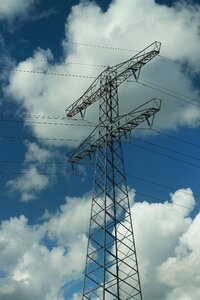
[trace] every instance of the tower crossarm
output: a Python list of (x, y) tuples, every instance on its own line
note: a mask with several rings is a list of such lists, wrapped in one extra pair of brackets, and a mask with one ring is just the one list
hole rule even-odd
[(136, 81), (139, 77), (140, 72), (141, 68), (145, 65), (156, 56), (160, 53), (160, 51), (161, 43), (156, 41), (147, 47), (130, 59), (126, 61), (114, 66), (110, 68), (111, 73), (112, 71), (116, 73), (116, 76), (112, 79), (117, 81), (117, 86), (118, 86), (123, 82), (129, 78), (130, 76), (134, 75)]
[(77, 148), (72, 151), (67, 155), (68, 157), (68, 162), (72, 163), (72, 164), (76, 163), (80, 160), (85, 156), (88, 155), (90, 156), (91, 151), (92, 153), (92, 148), (94, 151), (96, 150), (96, 146), (94, 149), (93, 148), (93, 144), (97, 135), (98, 130), (99, 126), (97, 125), (93, 131), (90, 134)]
[[(147, 121), (149, 126), (151, 127), (153, 122), (153, 119), (155, 115), (155, 113), (159, 111), (161, 107), (161, 104), (162, 100), (160, 99), (153, 98), (142, 105), (131, 111), (127, 114), (121, 116), (116, 119), (118, 119), (119, 129), (122, 130), (129, 131), (133, 129), (142, 123), (142, 122)], [(150, 122), (150, 120), (151, 116), (152, 118), (152, 122)]]
[[(105, 145), (105, 143), (109, 142), (113, 136), (121, 137), (132, 131), (136, 127), (145, 121), (147, 121), (149, 126), (151, 127), (155, 114), (160, 110), (161, 104), (161, 100), (154, 98), (140, 106), (136, 109), (132, 111), (125, 115), (121, 116), (116, 119), (109, 125), (112, 126), (112, 130), (108, 130), (108, 133), (95, 140), (95, 137), (101, 126), (97, 126), (93, 132), (89, 136), (81, 145), (72, 152), (68, 159), (69, 162), (73, 164), (77, 164), (80, 160), (86, 156), (90, 157), (92, 153), (101, 148)], [(149, 121), (152, 117), (152, 122)]]
[[(69, 107), (66, 109), (66, 113), (67, 117), (72, 117), (79, 113), (83, 115), (87, 107), (105, 96), (107, 92), (106, 85), (110, 84), (115, 82), (117, 87), (131, 76), (134, 75), (135, 79), (138, 80), (141, 68), (151, 60), (157, 55), (158, 55), (160, 51), (161, 43), (156, 41), (150, 45), (134, 56), (130, 59), (122, 63), (116, 65), (112, 67), (109, 67), (102, 72), (95, 80), (82, 96)], [(109, 75), (109, 79), (105, 80)]]

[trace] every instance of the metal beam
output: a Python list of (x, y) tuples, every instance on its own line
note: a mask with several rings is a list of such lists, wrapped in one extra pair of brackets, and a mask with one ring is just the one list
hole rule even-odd
[[(113, 128), (110, 135), (110, 133), (96, 139), (96, 135), (98, 134), (99, 126), (97, 126), (94, 130), (84, 142), (77, 148), (72, 152), (68, 159), (69, 163), (76, 164), (82, 159), (86, 156), (90, 156), (92, 152), (93, 153), (98, 149), (102, 148), (107, 141), (108, 143), (111, 138), (111, 133), (113, 136), (118, 135), (121, 137), (127, 134), (125, 133), (131, 132), (135, 128), (145, 121), (148, 121), (152, 117), (160, 110), (161, 104), (161, 100), (154, 98), (130, 112), (129, 113), (119, 117), (114, 120), (114, 123), (119, 123), (119, 126)], [(147, 123), (150, 125), (150, 122)]]
[[(95, 80), (82, 96), (69, 107), (66, 109), (66, 113), (67, 117), (72, 117), (79, 113), (83, 115), (87, 107), (106, 95), (107, 91), (106, 86), (112, 82), (118, 87), (122, 83), (130, 77), (134, 75), (135, 79), (138, 80), (141, 68), (156, 56), (158, 55), (160, 51), (161, 43), (156, 41), (138, 53), (130, 59), (122, 63), (116, 65), (110, 68), (105, 69)], [(110, 78), (105, 82), (107, 83), (101, 84), (104, 80), (109, 72)]]
[(75, 165), (86, 156), (90, 156), (94, 153), (96, 158), (91, 213), (84, 282), (83, 295), (82, 300), (89, 300), (99, 299), (104, 300), (111, 299), (120, 300), (142, 300), (142, 295), (137, 257), (131, 215), (122, 148), (122, 138), (132, 131), (136, 127), (146, 121), (151, 128), (155, 114), (160, 110), (161, 100), (155, 98), (138, 107), (127, 114), (120, 116), (119, 112), (118, 93), (118, 86), (133, 75), (137, 81), (141, 68), (159, 53), (160, 49), (160, 43), (155, 42), (132, 58), (111, 68), (109, 67), (101, 73), (84, 94), (71, 106), (66, 111), (69, 118), (79, 113), (84, 114), (87, 107), (99, 99), (99, 124), (83, 143), (70, 154), (68, 161)]

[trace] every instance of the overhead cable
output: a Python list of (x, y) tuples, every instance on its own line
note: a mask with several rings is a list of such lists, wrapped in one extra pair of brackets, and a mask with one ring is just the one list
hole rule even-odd
[(70, 123), (66, 123), (50, 122), (34, 121), (21, 120), (5, 119), (0, 119), (0, 122), (4, 122), (19, 123), (23, 123), (25, 122), (27, 124), (38, 124), (51, 125), (68, 126), (87, 127), (95, 127), (95, 125), (89, 124), (82, 124)]
[[(79, 139), (75, 139), (57, 138), (47, 138), (43, 137), (19, 136), (8, 136), (0, 135), (0, 139), (7, 139), (30, 140), (40, 140), (49, 141), (68, 142), (80, 142), (83, 140)], [(200, 168), (200, 166), (198, 165), (179, 158), (172, 156), (156, 150), (150, 149), (145, 147), (131, 142), (126, 142), (129, 144), (136, 147), (136, 148), (140, 148), (145, 150), (171, 159), (197, 168)], [(194, 156), (178, 151), (174, 150), (164, 146), (160, 145), (148, 141), (142, 140), (144, 139), (134, 137), (133, 140), (140, 141), (146, 144), (148, 144), (161, 149), (166, 150), (170, 152), (184, 156), (191, 159), (198, 160), (199, 162), (200, 158), (195, 156)]]
[(143, 149), (143, 150), (151, 152), (167, 158), (180, 162), (184, 164), (186, 164), (199, 169), (200, 167), (200, 165), (197, 165), (193, 163), (187, 161), (181, 160), (183, 159), (176, 158), (167, 154), (162, 153), (156, 150), (151, 149), (143, 147), (143, 146), (130, 142), (128, 142), (126, 143), (137, 148)]
[[(34, 175), (34, 173), (30, 172), (13, 172), (5, 171), (7, 172), (1, 171), (0, 170), (0, 175)], [(162, 199), (157, 197), (158, 196), (154, 196), (147, 194), (143, 193), (143, 192), (138, 191), (135, 193), (146, 197), (149, 198), (165, 203), (167, 201)], [(38, 175), (62, 175), (65, 173), (63, 172), (38, 172)], [(88, 180), (92, 180), (92, 178), (87, 176), (75, 173), (66, 173), (69, 175), (74, 175)], [(192, 207), (187, 206), (179, 204), (171, 203), (171, 205), (179, 206), (188, 209), (192, 209)], [(187, 192), (183, 192), (183, 193), (187, 193), (188, 194)], [(129, 175), (128, 175), (129, 177), (131, 176)]]
[[(30, 161), (12, 160), (2, 160), (0, 163), (13, 164), (20, 164), (27, 165), (25, 164), (32, 165), (30, 164), (41, 165), (53, 165), (66, 166), (67, 164), (67, 162), (62, 161), (64, 160), (54, 161), (42, 161), (44, 162), (38, 161)], [(127, 177), (135, 179), (139, 181), (143, 182), (169, 190), (171, 190), (172, 191), (177, 189), (177, 186), (176, 188), (172, 186), (168, 185), (158, 182), (156, 182), (146, 178), (137, 176), (132, 174), (127, 173)], [(193, 194), (195, 197), (200, 199), (200, 193), (199, 195), (184, 191), (180, 191), (184, 194), (192, 196)], [(52, 173), (46, 172), (41, 174), (45, 175), (44, 174), (50, 175), (48, 174), (63, 175), (63, 173), (57, 173), (59, 172)], [(16, 172), (19, 173), (20, 175), (24, 175), (27, 173), (25, 172)], [(81, 174), (75, 173), (71, 173), (71, 175), (74, 175), (81, 176)], [(93, 178), (88, 177), (85, 178), (93, 180), (91, 179)], [(15, 171), (14, 174), (16, 173)]]
[(73, 74), (61, 73), (53, 72), (37, 71), (21, 69), (14, 68), (10, 68), (0, 67), (0, 70), (3, 71), (17, 72), (26, 73), (42, 75), (58, 76), (65, 77), (79, 78), (90, 79), (96, 79), (96, 77), (94, 76), (85, 75)]
[(157, 88), (155, 86), (146, 84), (138, 80), (139, 81), (128, 80), (128, 82), (136, 83), (142, 85), (144, 87), (152, 89), (166, 95), (170, 96), (179, 100), (186, 103), (194, 106), (200, 108), (200, 104), (198, 104), (194, 102), (184, 99), (178, 96), (174, 95), (170, 93)]
[(150, 130), (160, 135), (165, 136), (172, 139), (177, 140), (177, 141), (182, 143), (187, 144), (200, 149), (200, 145), (196, 144), (181, 138), (169, 134), (164, 132), (157, 129), (152, 129)]
[(169, 148), (165, 146), (156, 144), (152, 142), (150, 142), (140, 138), (133, 137), (133, 140), (140, 141), (146, 144), (148, 144), (161, 149), (177, 154), (184, 156), (188, 158), (189, 158), (200, 161), (200, 157), (198, 157), (188, 154), (175, 150)]
[(53, 115), (36, 114), (24, 113), (17, 113), (11, 112), (13, 113), (0, 111), (0, 117), (21, 118), (20, 119), (28, 118), (45, 119), (58, 119), (62, 120), (71, 121), (87, 123), (92, 124), (96, 126), (97, 125), (88, 120), (84, 119), (78, 119), (76, 118), (70, 119), (65, 116)]

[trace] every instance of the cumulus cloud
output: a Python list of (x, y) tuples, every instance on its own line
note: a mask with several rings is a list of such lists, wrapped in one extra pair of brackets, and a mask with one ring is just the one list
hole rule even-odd
[(72, 300), (78, 300), (82, 299), (82, 293), (77, 293), (73, 294), (73, 295), (71, 299)]
[[(79, 201), (75, 201), (72, 207), (72, 199), (66, 199), (66, 203), (62, 207), (57, 214), (39, 225), (29, 225), (27, 219), (23, 216), (2, 222), (0, 229), (0, 297), (3, 300), (13, 300), (11, 299), (23, 300), (27, 299), (36, 300), (42, 299), (47, 300), (64, 300), (64, 294), (72, 282), (79, 280), (84, 268), (87, 242), (86, 235), (89, 216), (88, 203), (90, 203), (90, 198), (85, 197)], [(67, 239), (61, 239), (60, 230), (56, 231), (53, 227), (53, 225), (60, 227), (64, 219), (68, 221), (65, 227)], [(73, 213), (77, 214), (76, 223), (70, 223)], [(81, 217), (87, 214), (87, 219)], [(61, 231), (64, 232), (64, 226)]]
[(31, 7), (34, 3), (38, 2), (38, 0), (14, 0), (16, 1), (11, 0), (7, 0), (5, 1), (1, 1), (0, 4), (0, 19), (11, 19), (15, 17), (19, 16), (27, 12)]
[[(181, 0), (171, 7), (157, 4), (152, 0), (115, 0), (104, 14), (96, 4), (86, 1), (74, 7), (65, 25), (66, 38), (63, 42), (63, 56), (60, 62), (55, 63), (52, 51), (39, 48), (34, 51), (33, 55), (15, 66), (18, 71), (9, 74), (9, 83), (4, 90), (5, 94), (13, 99), (21, 109), (31, 114), (64, 116), (64, 110), (80, 96), (92, 81), (92, 79), (80, 78), (71, 75), (97, 76), (103, 67), (94, 68), (89, 65), (111, 65), (130, 58), (135, 52), (106, 50), (99, 47), (84, 47), (75, 42), (82, 42), (138, 50), (142, 49), (155, 40), (162, 41), (162, 50), (161, 54), (185, 64), (184, 68), (179, 64), (175, 64), (159, 57), (144, 67), (141, 73), (141, 80), (150, 81), (195, 98), (199, 95), (199, 90), (193, 86), (190, 68), (200, 68), (199, 58), (200, 38), (199, 40), (200, 5), (192, 6)], [(2, 300), (34, 299), (64, 300), (62, 288), (64, 284), (80, 278), (84, 266), (85, 254), (86, 242), (90, 203), (87, 196), (80, 198), (68, 199), (56, 214), (48, 216), (41, 225), (30, 226), (24, 217), (11, 219), (3, 222), (0, 229), (0, 295)], [(199, 250), (198, 234), (199, 228), (199, 213), (193, 221), (190, 216), (195, 204), (191, 189), (182, 189), (171, 195), (170, 201), (165, 203), (138, 203), (132, 206), (132, 212), (143, 293), (150, 300), (199, 299)], [(35, 143), (28, 143), (25, 162), (29, 162), (31, 167), (23, 168), (25, 172), (34, 173), (34, 176), (23, 175), (8, 182), (7, 186), (12, 193), (20, 193), (21, 200), (28, 201), (37, 197), (38, 192), (47, 187), (52, 178), (39, 174), (41, 169), (30, 164), (33, 160), (40, 162), (51, 157), (48, 148), (39, 146)], [(155, 126), (165, 129), (176, 129), (182, 126), (194, 127), (199, 125), (199, 110), (184, 103), (178, 102), (168, 96), (156, 93), (159, 97), (164, 99), (161, 112), (156, 116)], [(55, 126), (41, 126), (37, 123), (28, 123), (28, 117), (25, 121), (36, 137), (53, 138), (82, 139), (91, 131), (87, 127)], [(120, 107), (122, 113), (126, 112), (155, 96), (155, 92), (132, 82), (124, 84), (119, 93), (120, 98), (123, 102)], [(86, 118), (97, 121), (96, 104), (87, 111)], [(25, 73), (19, 70), (38, 72), (37, 74)], [(76, 293), (71, 299), (79, 299), (80, 294)], [(70, 76), (53, 76), (57, 74), (69, 74)], [(64, 142), (69, 146), (76, 144)], [(64, 119), (56, 123), (65, 123)], [(76, 62), (87, 64), (82, 66)], [(60, 146), (62, 142), (55, 144)], [(73, 43), (68, 43), (68, 39)]]
[(24, 162), (25, 166), (21, 172), (23, 174), (14, 179), (10, 180), (6, 183), (6, 187), (10, 193), (16, 195), (16, 193), (20, 195), (20, 200), (26, 202), (35, 199), (40, 192), (45, 189), (54, 178), (55, 166), (53, 163), (49, 165), (45, 165), (44, 169), (44, 163), (52, 159), (52, 152), (44, 148), (40, 148), (40, 146), (35, 143), (26, 143), (27, 149)]
[[(58, 74), (97, 76), (103, 68), (89, 66), (94, 64), (103, 65), (112, 65), (128, 59), (135, 54), (135, 52), (106, 50), (98, 47), (84, 47), (76, 42), (83, 42), (101, 45), (111, 45), (112, 47), (132, 49), (139, 51), (156, 40), (162, 42), (161, 54), (185, 64), (185, 68), (180, 64), (176, 64), (160, 57), (156, 58), (142, 69), (140, 79), (149, 81), (194, 98), (198, 98), (199, 90), (194, 87), (190, 70), (194, 67), (200, 69), (199, 56), (199, 49), (200, 45), (199, 30), (200, 20), (199, 16), (200, 6), (187, 5), (184, 1), (178, 2), (171, 7), (160, 5), (151, 0), (146, 1), (130, 0), (125, 1), (117, 0), (112, 3), (106, 12), (102, 12), (100, 8), (94, 3), (85, 1), (73, 7), (65, 25), (66, 37), (62, 44), (63, 48), (62, 60), (58, 63), (53, 63), (54, 59), (53, 54), (50, 50), (36, 49), (33, 56), (18, 64), (16, 68), (20, 70)], [(36, 114), (64, 116), (64, 110), (79, 97), (91, 83), (92, 79), (67, 76), (57, 76), (41, 74), (32, 74), (20, 72), (12, 72), (9, 77), (9, 83), (5, 90), (6, 94), (29, 112)], [(164, 99), (161, 110), (155, 120), (155, 126), (164, 129), (176, 129), (182, 126), (194, 127), (199, 125), (200, 116), (198, 108), (187, 104), (167, 95), (152, 90), (133, 82), (124, 83), (120, 90), (119, 96), (124, 102), (120, 105), (121, 113), (125, 113), (152, 98), (156, 96)], [(68, 138), (82, 139), (87, 136), (90, 130), (85, 127), (80, 127), (73, 131), (71, 126), (52, 126), (50, 131), (48, 126), (39, 126), (39, 124), (28, 124), (37, 136), (47, 137)], [(97, 104), (87, 110), (86, 118), (97, 122)], [(87, 64), (83, 66), (76, 63)], [(67, 40), (73, 42), (68, 44)], [(74, 144), (70, 142), (69, 146)]]
[[(10, 56), (9, 51), (6, 46), (4, 39), (4, 37), (0, 32), (0, 47), (1, 53), (0, 62), (0, 66), (4, 66), (6, 65), (11, 68), (12, 68), (13, 64), (12, 65), (12, 60)], [(4, 82), (8, 75), (8, 72), (6, 70), (2, 70), (2, 71), (0, 75), (0, 79), (2, 83)], [(1, 94), (0, 102), (0, 106), (3, 102), (3, 94)], [(2, 93), (2, 89), (1, 87), (1, 91)]]
[(192, 191), (190, 188), (186, 188), (188, 189), (180, 189), (173, 194), (171, 194), (172, 203), (176, 206), (176, 210), (177, 210), (182, 214), (187, 217), (194, 208), (196, 203), (195, 202)]
[(199, 271), (200, 267), (199, 258), (199, 240), (197, 237), (199, 231), (200, 225), (200, 215), (198, 214), (193, 221), (186, 232), (182, 235), (176, 248), (175, 249), (175, 255), (170, 257), (164, 262), (161, 265), (158, 270), (158, 273), (160, 277), (162, 282), (165, 282), (170, 290), (167, 295), (166, 300), (183, 299), (199, 299), (200, 295), (199, 280)]
[(44, 11), (40, 12), (36, 10), (37, 6), (41, 1), (39, 0), (2, 0), (0, 3), (0, 21), (3, 23), (1, 24), (7, 28), (5, 29), (11, 32), (14, 32), (19, 25), (23, 22), (34, 22), (41, 19), (46, 19), (53, 15), (57, 13), (55, 9), (53, 8), (48, 9)]
[[(21, 299), (19, 300), (32, 299), (37, 300), (41, 299), (50, 300), (81, 299), (80, 282), (83, 278), (87, 240), (86, 236), (88, 231), (91, 198), (89, 194), (79, 198), (66, 198), (66, 201), (55, 214), (46, 214), (45, 220), (35, 225), (29, 225), (27, 219), (23, 216), (4, 221), (0, 227), (0, 298), (4, 300)], [(143, 296), (153, 300), (174, 300), (180, 299), (199, 300), (199, 242), (198, 235), (200, 224), (200, 217), (198, 213), (193, 220), (190, 216), (195, 201), (191, 189), (180, 189), (171, 195), (171, 200), (164, 203), (156, 203), (140, 202), (131, 206), (139, 265)], [(72, 283), (75, 288), (75, 294), (71, 296), (70, 287)], [(130, 197), (135, 197), (133, 192)]]
[[(78, 234), (83, 234), (88, 231), (89, 225), (89, 215), (91, 204), (91, 202), (87, 200), (92, 198), (88, 195), (80, 198), (66, 198), (67, 204), (61, 206), (59, 212), (49, 219), (48, 224), (47, 222), (48, 228), (48, 234), (52, 239), (55, 237), (59, 238), (59, 242), (63, 245), (67, 243), (70, 240), (76, 239)], [(80, 220), (80, 215), (81, 217), (81, 223)], [(67, 225), (70, 224), (70, 226)]]
[[(199, 296), (199, 286), (197, 282), (199, 277), (199, 267), (197, 262), (193, 269), (192, 264), (198, 261), (197, 257), (199, 256), (198, 243), (194, 242), (189, 247), (189, 242), (194, 240), (195, 231), (199, 229), (199, 213), (193, 221), (189, 215), (193, 209), (195, 202), (191, 189), (180, 189), (171, 195), (171, 201), (163, 203), (151, 203), (145, 202), (137, 203), (131, 208), (133, 219), (140, 274), (143, 294), (144, 298), (161, 300), (166, 299), (192, 299), (197, 300)], [(189, 295), (188, 291), (191, 290), (192, 286), (194, 293)], [(186, 286), (191, 288), (187, 289)], [(188, 271), (190, 274), (188, 277)]]

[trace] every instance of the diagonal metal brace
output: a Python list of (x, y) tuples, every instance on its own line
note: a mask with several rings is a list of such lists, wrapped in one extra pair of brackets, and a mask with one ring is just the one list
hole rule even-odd
[[(115, 82), (117, 87), (126, 80), (130, 77), (134, 75), (135, 79), (138, 80), (141, 68), (159, 54), (161, 45), (161, 43), (156, 41), (138, 53), (130, 59), (126, 61), (116, 65), (110, 68), (106, 68), (95, 80), (82, 96), (70, 106), (66, 109), (66, 113), (67, 117), (72, 117), (79, 113), (83, 114), (87, 107), (99, 100), (106, 95), (107, 91), (106, 86)], [(106, 77), (108, 73), (109, 70), (110, 79), (106, 83), (102, 84), (102, 79)]]
[(99, 131), (100, 127), (99, 125), (95, 128), (85, 141), (78, 146), (74, 151), (69, 154), (68, 162), (73, 164), (77, 164), (80, 160), (86, 156), (90, 156), (92, 152), (93, 154), (98, 149), (102, 148), (106, 143), (110, 141), (111, 136), (116, 136), (120, 137), (125, 136), (127, 132), (131, 132), (134, 128), (138, 126), (146, 120), (150, 128), (152, 124), (149, 120), (160, 110), (161, 104), (161, 100), (154, 98), (144, 104), (140, 106), (136, 109), (128, 113), (113, 120), (112, 124), (113, 128), (109, 134), (104, 135), (100, 138), (95, 139), (95, 138)]

